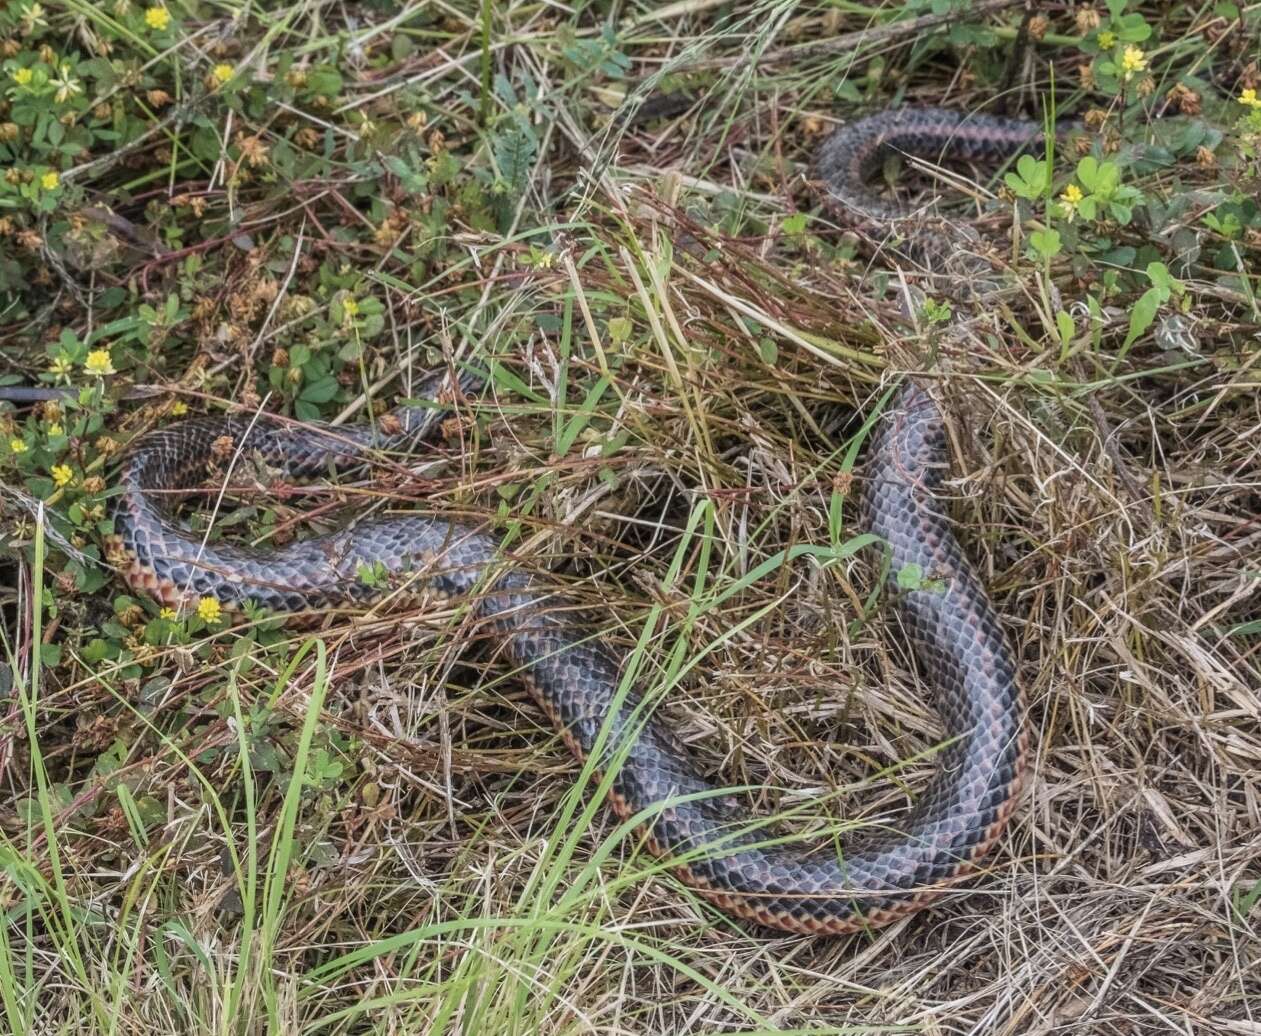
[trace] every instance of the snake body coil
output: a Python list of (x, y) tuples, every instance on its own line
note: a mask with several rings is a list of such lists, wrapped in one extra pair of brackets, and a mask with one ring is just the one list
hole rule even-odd
[(1043, 125), (1030, 120), (986, 115), (973, 115), (941, 108), (909, 108), (884, 111), (839, 128), (821, 146), (815, 161), (815, 174), (821, 182), (829, 205), (848, 219), (872, 225), (884, 224), (908, 215), (907, 208), (885, 199), (868, 185), (889, 153), (900, 153), (930, 161), (944, 159), (998, 162), (1032, 149), (1043, 141)]
[[(812, 850), (769, 838), (764, 825), (714, 790), (660, 719), (642, 714), (638, 696), (618, 697), (620, 661), (573, 626), (559, 602), (519, 569), (505, 570), (496, 539), (472, 527), (424, 515), (372, 518), (344, 530), (264, 551), (210, 543), (179, 528), (158, 494), (187, 490), (204, 478), (210, 461), (243, 449), (296, 477), (314, 477), (336, 467), (362, 463), (365, 451), (405, 449), (429, 433), (438, 411), (401, 408), (373, 429), (294, 428), (238, 416), (190, 419), (146, 435), (131, 448), (123, 465), (114, 541), (129, 585), (173, 606), (203, 595), (237, 606), (250, 602), (284, 613), (372, 603), (386, 592), (360, 579), (361, 566), (382, 566), (390, 582), (419, 580), (431, 593), (469, 599), (577, 757), (601, 750), (600, 769), (620, 755), (609, 801), (623, 819), (657, 806), (645, 832), (652, 851), (671, 857), (682, 879), (724, 910), (772, 927), (810, 933), (841, 933), (886, 923), (920, 908), (972, 868), (998, 837), (1020, 789), (1026, 753), (1021, 696), (1000, 624), (935, 495), (945, 463), (945, 431), (938, 408), (919, 385), (909, 381), (893, 399), (870, 448), (864, 515), (869, 530), (889, 543), (893, 573), (917, 565), (929, 584), (898, 596), (904, 626), (935, 689), (946, 737), (937, 772), (907, 815), (838, 849), (833, 842)], [(949, 133), (922, 130), (927, 123), (877, 117), (839, 132), (823, 149), (836, 196), (860, 197), (879, 148), (928, 141), (935, 156), (947, 139), (968, 141), (969, 155), (1009, 146), (1017, 132), (1006, 128), (982, 142), (985, 121), (961, 137), (957, 120)], [(899, 128), (918, 126), (912, 141)]]

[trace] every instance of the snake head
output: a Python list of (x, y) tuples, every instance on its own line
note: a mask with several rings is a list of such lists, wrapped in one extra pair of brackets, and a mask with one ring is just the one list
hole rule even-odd
[(409, 395), (409, 399), (431, 401), (439, 405), (417, 405), (405, 403), (393, 409), (390, 414), (404, 435), (414, 442), (428, 438), (440, 422), (449, 414), (452, 403), (477, 393), (485, 385), (485, 378), (479, 373), (465, 367), (454, 371), (444, 369), (428, 374), (414, 386)]

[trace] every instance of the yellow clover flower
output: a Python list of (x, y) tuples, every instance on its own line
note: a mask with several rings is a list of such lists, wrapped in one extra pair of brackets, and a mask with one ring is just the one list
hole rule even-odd
[(84, 363), (84, 368), (88, 373), (100, 376), (107, 376), (115, 373), (108, 350), (101, 349), (90, 351)]
[(32, 82), (33, 76), (33, 70), (29, 68), (20, 68), (15, 70), (11, 74), (12, 78), (18, 86), (28, 86)]
[(43, 16), (45, 12), (42, 6), (38, 3), (32, 3), (23, 8), (18, 8), (19, 22), (25, 35), (32, 35), (36, 28), (46, 26), (47, 23)]
[(60, 185), (60, 178), (58, 173), (54, 170), (50, 170), (41, 176), (41, 186), (47, 191), (55, 190)]
[(64, 104), (82, 91), (81, 83), (72, 76), (72, 66), (68, 63), (62, 63), (60, 75), (54, 82), (57, 88), (55, 96), (57, 103)]
[(221, 603), (213, 597), (203, 597), (198, 600), (196, 608), (197, 614), (206, 624), (213, 624), (220, 620), (222, 613)]
[(1077, 213), (1077, 207), (1084, 198), (1084, 194), (1080, 187), (1074, 183), (1069, 183), (1058, 198), (1066, 219), (1071, 222)]
[(159, 618), (169, 621), (174, 621), (177, 617), (176, 611), (172, 608), (168, 607), (161, 607), (159, 614)]
[(1240, 103), (1248, 107), (1255, 109), (1261, 108), (1261, 97), (1258, 97), (1257, 89), (1251, 88), (1247, 88), (1242, 90), (1238, 99)]
[(159, 5), (148, 8), (145, 13), (145, 22), (148, 27), (156, 31), (161, 31), (166, 29), (170, 25), (171, 17), (169, 10), (164, 6)]
[(188, 413), (188, 406), (183, 400), (176, 400), (171, 407), (171, 414), (176, 417), (182, 417)]
[(73, 471), (71, 467), (63, 464), (55, 465), (51, 469), (51, 475), (56, 486), (60, 488), (64, 487), (73, 481)]
[(1144, 70), (1147, 66), (1147, 59), (1142, 50), (1132, 45), (1126, 48), (1121, 59), (1121, 66), (1124, 72), (1124, 77), (1127, 81), (1136, 73)]
[(26, 443), (22, 440), (17, 438), (10, 439), (10, 449), (15, 454), (21, 454), (27, 451), (28, 448)]
[(228, 64), (223, 63), (215, 65), (212, 71), (212, 78), (220, 85), (226, 84), (234, 76), (234, 67)]

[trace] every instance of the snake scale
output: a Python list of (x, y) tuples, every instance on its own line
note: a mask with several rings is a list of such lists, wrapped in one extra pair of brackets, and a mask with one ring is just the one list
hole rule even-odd
[[(240, 414), (186, 419), (140, 437), (124, 458), (111, 547), (131, 587), (174, 607), (203, 596), (237, 608), (251, 602), (282, 614), (372, 604), (384, 595), (380, 580), (362, 581), (360, 566), (377, 565), (388, 585), (413, 580), (431, 594), (468, 600), (579, 760), (599, 750), (598, 770), (621, 756), (608, 798), (624, 820), (655, 806), (642, 831), (652, 851), (670, 858), (682, 880), (729, 913), (775, 928), (808, 933), (840, 933), (878, 926), (920, 909), (970, 871), (995, 842), (1014, 808), (1028, 755), (1021, 692), (1001, 625), (936, 496), (946, 462), (945, 429), (939, 409), (919, 382), (907, 380), (878, 423), (869, 449), (862, 511), (867, 529), (889, 545), (892, 575), (914, 564), (932, 581), (926, 587), (894, 593), (903, 626), (934, 689), (946, 737), (932, 778), (906, 814), (844, 842), (812, 847), (770, 837), (763, 824), (705, 780), (663, 719), (643, 716), (635, 693), (618, 698), (621, 660), (575, 626), (570, 610), (522, 569), (506, 567), (495, 537), (475, 527), (421, 514), (367, 518), (343, 530), (273, 548), (251, 549), (207, 541), (184, 530), (170, 512), (169, 503), (205, 479), (210, 462), (243, 450), (299, 479), (362, 463), (367, 452), (407, 450), (432, 433), (442, 410), (401, 407), (371, 428), (296, 426)], [(881, 113), (836, 131), (820, 151), (817, 167), (832, 205), (883, 221), (899, 215), (865, 184), (890, 148), (930, 158), (1003, 158), (1026, 148), (1041, 130), (1033, 122), (964, 116), (937, 108)], [(437, 396), (437, 381), (416, 394)]]

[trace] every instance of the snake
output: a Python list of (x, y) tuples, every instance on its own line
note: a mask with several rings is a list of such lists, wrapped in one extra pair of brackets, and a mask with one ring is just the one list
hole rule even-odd
[[(910, 207), (884, 197), (870, 185), (888, 155), (903, 154), (930, 161), (937, 160), (999, 162), (1036, 149), (1044, 139), (1044, 124), (1028, 119), (965, 112), (937, 107), (909, 107), (881, 111), (835, 130), (820, 147), (814, 161), (815, 176), (822, 184), (826, 202), (835, 213), (849, 220), (873, 225), (893, 223), (910, 215)], [(1080, 127), (1078, 122), (1065, 120), (1056, 124), (1057, 136)]]
[[(765, 820), (705, 776), (668, 722), (646, 706), (639, 691), (621, 687), (624, 658), (575, 620), (573, 603), (524, 565), (512, 563), (488, 528), (426, 513), (370, 514), (340, 529), (276, 546), (254, 547), (218, 542), (184, 528), (174, 510), (175, 501), (237, 458), (255, 457), (292, 478), (313, 478), (362, 465), (375, 454), (409, 453), (438, 429), (446, 406), (404, 404), (368, 425), (337, 427), (242, 413), (189, 417), (144, 433), (128, 447), (121, 464), (109, 549), (130, 588), (174, 608), (208, 597), (239, 611), (254, 605), (277, 615), (322, 614), (333, 608), (371, 608), (413, 594), (465, 602), (576, 757), (605, 778), (610, 807), (698, 894), (736, 918), (792, 933), (843, 934), (882, 926), (925, 907), (978, 868), (1015, 810), (1026, 769), (1028, 738), (1013, 653), (982, 581), (955, 534), (939, 492), (948, 464), (944, 414), (922, 378), (904, 379), (874, 424), (867, 447), (860, 519), (886, 552), (891, 601), (933, 693), (944, 736), (935, 751), (937, 767), (906, 813), (812, 845), (774, 833)], [(893, 211), (865, 184), (890, 149), (931, 157), (994, 158), (1024, 150), (1040, 130), (1036, 123), (961, 116), (941, 108), (879, 113), (838, 129), (822, 148), (819, 162), (833, 203), (885, 218)], [(460, 396), (468, 380), (442, 373), (412, 394), (421, 401)], [(909, 570), (923, 575), (907, 587), (898, 577)]]

